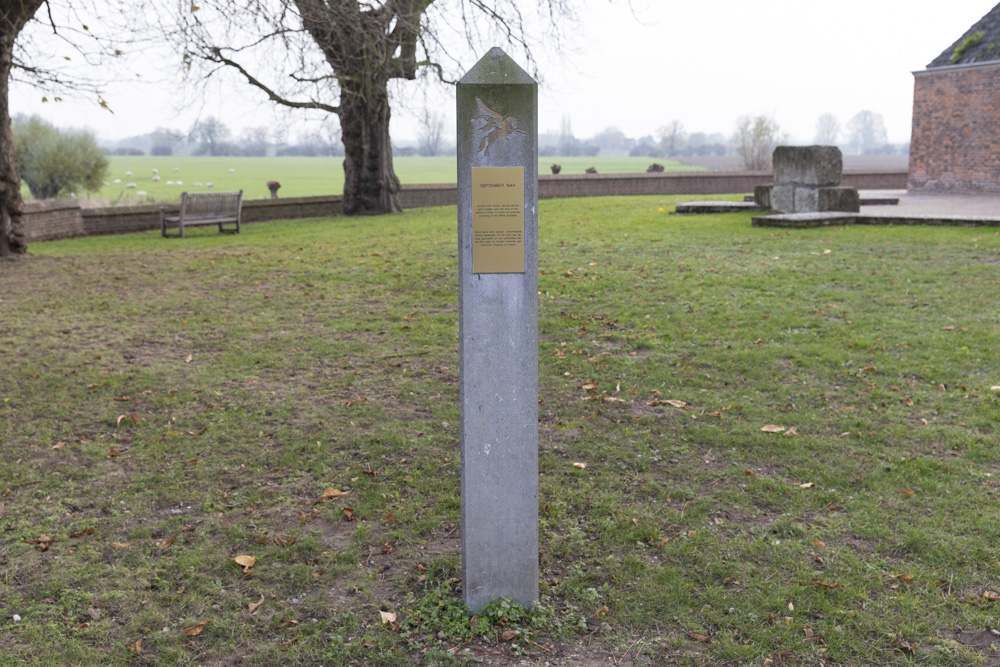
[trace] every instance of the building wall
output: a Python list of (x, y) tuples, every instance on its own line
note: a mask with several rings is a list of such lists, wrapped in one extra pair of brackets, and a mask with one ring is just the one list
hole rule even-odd
[(936, 68), (915, 73), (914, 99), (908, 189), (917, 192), (1000, 192), (1000, 62)]
[[(688, 195), (742, 193), (753, 192), (754, 186), (772, 181), (771, 173), (731, 172), (696, 172), (675, 174), (539, 175), (539, 197), (545, 198), (614, 195)], [(25, 207), (25, 227), (28, 242), (87, 235), (116, 234), (159, 229), (159, 205), (81, 208), (75, 200), (28, 202)], [(339, 216), (341, 196), (328, 196), (250, 200), (243, 200), (243, 221), (247, 223), (274, 220)], [(402, 185), (400, 200), (404, 209), (437, 206), (457, 205), (457, 188), (456, 184)], [(871, 190), (906, 188), (907, 174), (901, 171), (858, 171), (843, 173), (843, 185)]]

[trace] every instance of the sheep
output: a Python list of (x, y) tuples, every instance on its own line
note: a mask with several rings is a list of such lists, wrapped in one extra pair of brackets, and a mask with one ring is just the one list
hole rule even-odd
[(176, 183), (177, 186), (183, 185), (183, 181), (179, 180), (177, 180)]
[(132, 172), (130, 171), (126, 171), (125, 175), (127, 176), (125, 177), (130, 177), (132, 176)]
[(166, 185), (170, 186), (174, 185), (174, 181), (170, 180), (169, 179), (166, 183)]
[(141, 197), (146, 196), (147, 196), (148, 193), (147, 192), (143, 190), (140, 190), (136, 192), (136, 195)]
[(119, 184), (122, 182), (121, 179), (115, 179), (111, 182), (114, 184)]
[(158, 174), (158, 169), (153, 167), (152, 172), (154, 175)]
[(174, 167), (173, 170), (174, 172), (178, 172), (179, 171), (179, 167)]
[(103, 181), (103, 185), (106, 187), (110, 186), (110, 183), (107, 181)]
[(135, 182), (130, 182), (125, 185), (126, 190), (127, 189), (134, 189), (137, 187)]
[(212, 188), (214, 187), (214, 183), (212, 182), (207, 182), (205, 187)]
[(234, 168), (230, 168), (229, 171), (230, 174), (235, 173), (235, 169)]
[(151, 180), (153, 181), (151, 182), (160, 182), (161, 178), (158, 176), (153, 176)]
[(192, 183), (193, 187), (203, 187), (203, 184), (200, 182), (194, 182)]

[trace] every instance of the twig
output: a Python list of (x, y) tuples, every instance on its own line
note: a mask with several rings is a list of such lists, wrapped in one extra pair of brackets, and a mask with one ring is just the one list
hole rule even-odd
[(535, 642), (529, 639), (525, 640), (532, 644), (541, 648), (547, 652), (551, 652), (551, 650), (546, 647)]
[(639, 642), (641, 638), (636, 640), (635, 640), (631, 646), (630, 644), (630, 646), (620, 660), (624, 661), (624, 660), (635, 645)]
[(44, 480), (34, 480), (32, 481), (28, 481), (15, 483), (8, 485), (8, 488), (17, 486), (43, 483)]

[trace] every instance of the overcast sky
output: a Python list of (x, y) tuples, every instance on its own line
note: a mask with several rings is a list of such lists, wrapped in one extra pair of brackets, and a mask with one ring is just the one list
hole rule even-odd
[[(581, 11), (574, 52), (545, 54), (541, 60), (543, 81), (539, 93), (540, 131), (558, 131), (563, 116), (569, 116), (575, 136), (585, 139), (611, 125), (636, 138), (651, 133), (675, 118), (691, 131), (731, 133), (738, 117), (745, 114), (771, 114), (794, 141), (811, 142), (819, 115), (832, 112), (843, 126), (857, 112), (865, 109), (883, 114), (890, 142), (909, 141), (914, 70), (922, 69), (995, 5), (995, 0), (951, 0), (945, 4), (902, 0), (840, 0), (834, 4), (800, 0), (702, 0), (696, 3), (673, 0), (633, 0), (634, 14), (626, 4), (590, 0)], [(12, 113), (36, 113), (61, 126), (87, 127), (104, 140), (146, 133), (160, 125), (184, 131), (200, 116), (215, 115), (225, 120), (236, 133), (243, 127), (297, 122), (295, 116), (278, 115), (252, 88), (235, 83), (219, 95), (220, 100), (175, 109), (179, 83), (126, 83), (110, 86), (105, 97), (116, 112), (112, 115), (83, 98), (42, 105), (38, 91), (14, 86), (11, 96)], [(407, 83), (398, 91), (392, 126), (394, 140), (416, 136), (417, 116), (428, 99), (433, 108), (446, 111), (449, 131), (454, 122), (454, 103), (451, 91), (422, 91), (420, 82)], [(146, 81), (157, 79), (157, 63), (138, 60), (133, 64)]]

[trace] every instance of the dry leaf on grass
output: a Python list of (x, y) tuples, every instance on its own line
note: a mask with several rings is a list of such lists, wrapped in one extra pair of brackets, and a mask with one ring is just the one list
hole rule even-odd
[(246, 555), (241, 555), (233, 559), (236, 563), (243, 567), (244, 573), (249, 573), (251, 568), (255, 565), (256, 559), (255, 557)]
[(255, 603), (250, 603), (248, 606), (248, 611), (253, 612), (263, 604), (265, 598), (263, 594), (261, 594), (259, 601)]
[(694, 631), (689, 631), (688, 636), (693, 639), (700, 642), (707, 643), (711, 643), (711, 637)]
[(583, 469), (587, 468), (588, 463), (582, 462), (574, 462), (572, 466)]
[(318, 504), (323, 502), (328, 499), (349, 495), (352, 491), (341, 491), (333, 487), (327, 487), (318, 499), (311, 504)]
[(505, 630), (501, 635), (501, 641), (509, 641), (514, 638), (518, 635), (517, 631), (513, 630)]
[(381, 622), (384, 624), (391, 624), (396, 622), (397, 615), (393, 612), (380, 611)]
[(52, 540), (49, 536), (42, 534), (38, 538), (30, 539), (24, 539), (23, 541), (29, 544), (33, 544), (41, 551), (46, 551), (50, 547)]
[(780, 433), (786, 430), (784, 427), (776, 425), (771, 424), (763, 426), (760, 430), (769, 433)]
[(182, 635), (187, 636), (196, 636), (200, 634), (204, 629), (211, 621), (210, 620), (206, 620), (197, 624), (186, 629), (182, 630)]

